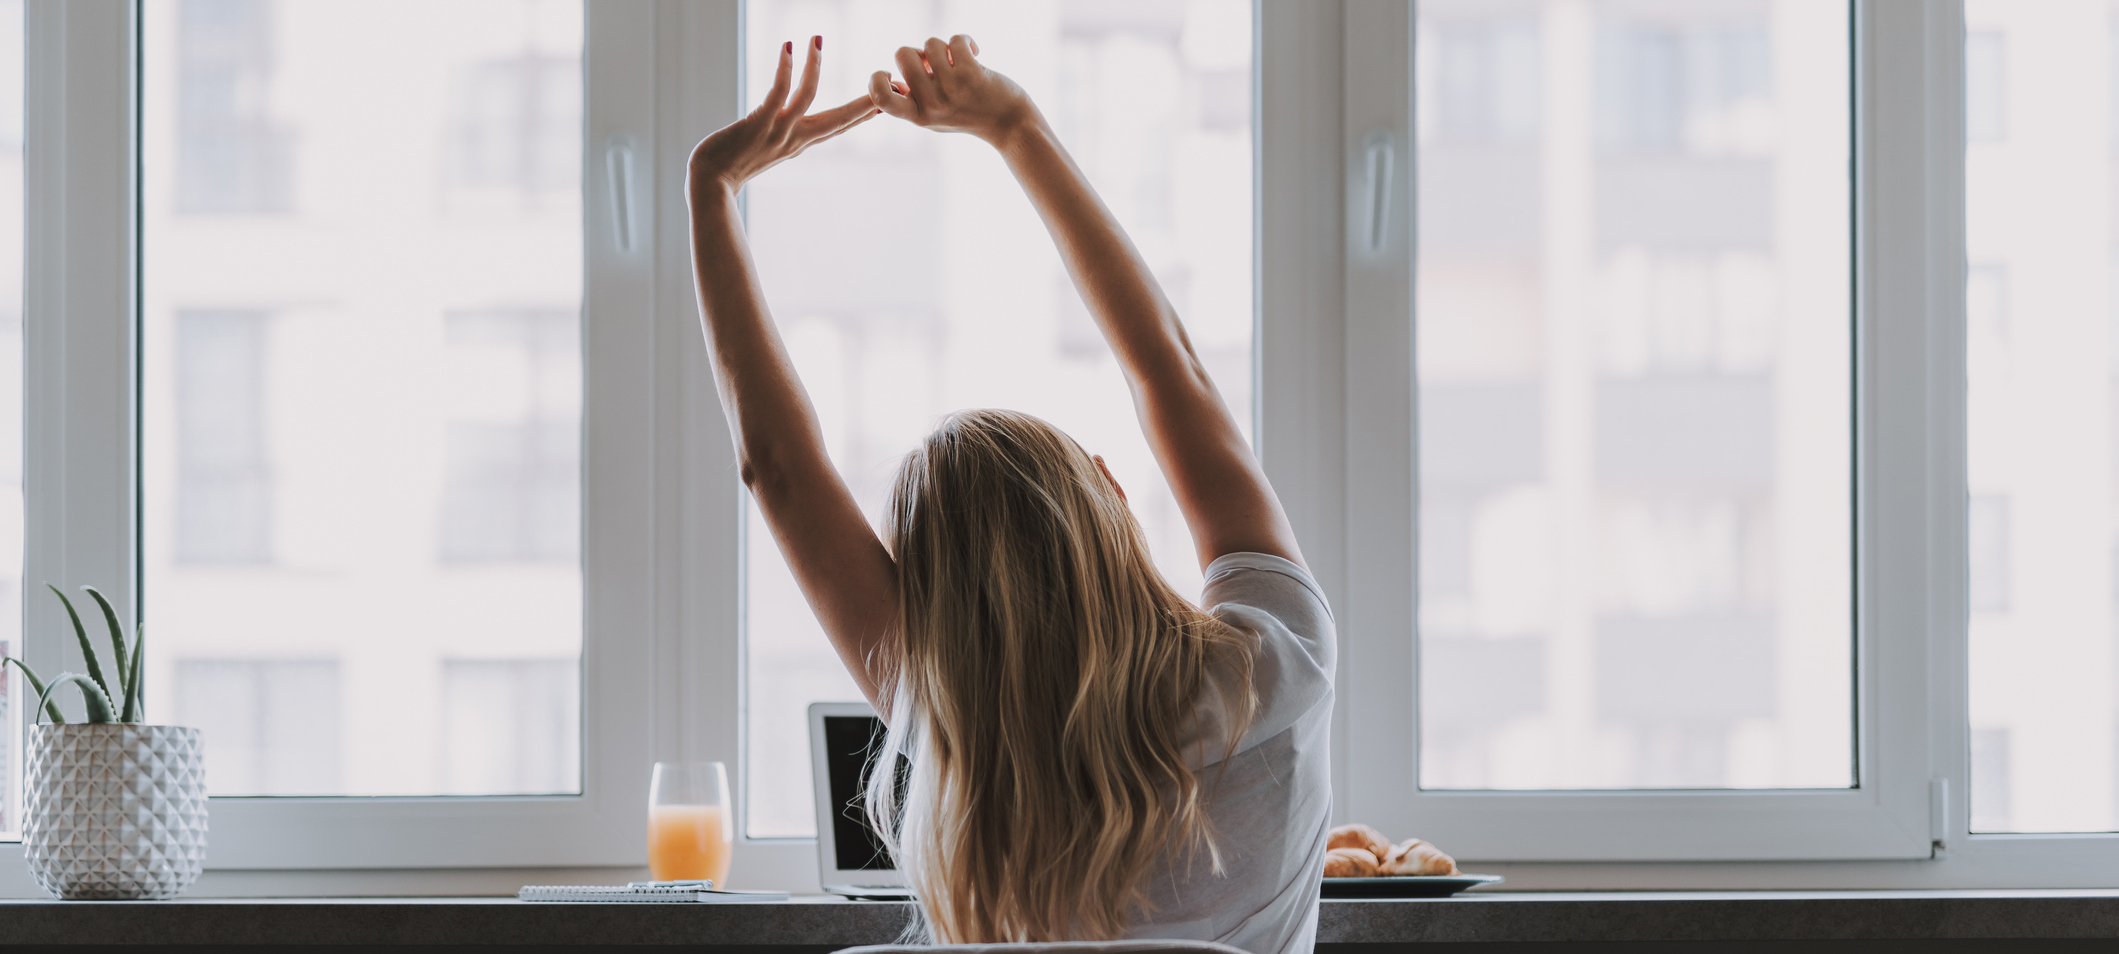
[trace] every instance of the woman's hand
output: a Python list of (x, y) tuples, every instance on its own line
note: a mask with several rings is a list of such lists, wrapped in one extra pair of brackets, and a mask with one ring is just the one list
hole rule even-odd
[(801, 84), (789, 100), (793, 67), (792, 42), (784, 43), (773, 87), (758, 107), (745, 117), (706, 137), (692, 152), (688, 169), (692, 190), (719, 185), (733, 193), (756, 175), (803, 152), (811, 145), (835, 137), (879, 112), (866, 95), (838, 107), (813, 114), (806, 113), (815, 96), (821, 64), (822, 37), (813, 37)]
[(881, 111), (924, 127), (942, 131), (970, 133), (997, 145), (1013, 130), (1037, 117), (1036, 109), (1022, 89), (1005, 76), (977, 62), (977, 44), (968, 36), (959, 34), (946, 43), (931, 37), (922, 49), (902, 47), (895, 56), (905, 80), (893, 83), (889, 72), (879, 71), (872, 76), (869, 100)]

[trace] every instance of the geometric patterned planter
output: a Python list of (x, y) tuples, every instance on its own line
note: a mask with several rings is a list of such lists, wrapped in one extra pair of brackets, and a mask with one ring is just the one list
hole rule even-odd
[(70, 900), (161, 899), (175, 897), (197, 879), (203, 867), (207, 822), (201, 734), (196, 729), (161, 725), (68, 723), (32, 725), (27, 763), (23, 839), (29, 867), (39, 886), (56, 898)]

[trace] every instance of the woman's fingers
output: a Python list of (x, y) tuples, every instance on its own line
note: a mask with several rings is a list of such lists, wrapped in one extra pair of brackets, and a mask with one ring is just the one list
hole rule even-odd
[(850, 120), (836, 127), (817, 135), (806, 143), (802, 148), (806, 150), (810, 146), (838, 137), (881, 113), (870, 105)]
[(904, 87), (892, 80), (888, 71), (876, 71), (871, 78), (869, 101), (874, 107), (893, 116), (910, 119), (913, 113), (913, 106)]
[(976, 45), (968, 35), (959, 34), (952, 37), (948, 44), (951, 55), (952, 65), (959, 67), (967, 66), (976, 60)]
[(798, 139), (820, 141), (854, 126), (876, 114), (877, 108), (868, 96), (863, 96), (836, 107), (805, 116), (802, 121), (802, 128), (797, 135)]
[(895, 55), (906, 85), (910, 91), (910, 98), (917, 104), (932, 104), (939, 100), (939, 91), (935, 78), (925, 67), (921, 51), (911, 47), (901, 47)]
[(783, 46), (778, 65), (774, 83), (760, 104), (760, 110), (771, 116), (775, 115), (783, 108), (790, 89), (792, 78), (792, 44), (789, 40)]
[(932, 68), (939, 85), (946, 90), (953, 87), (955, 78), (952, 68), (955, 64), (951, 56), (948, 44), (937, 38), (931, 38), (926, 41), (924, 50), (925, 58)]
[(801, 81), (783, 114), (789, 129), (806, 114), (816, 95), (821, 65), (821, 36), (814, 36), (811, 41)]

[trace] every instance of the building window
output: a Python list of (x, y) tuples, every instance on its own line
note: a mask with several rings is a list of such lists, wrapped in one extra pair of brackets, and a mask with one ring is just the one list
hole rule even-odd
[(450, 154), (452, 187), (469, 192), (489, 191), (511, 195), (519, 205), (531, 206), (576, 192), (579, 188), (581, 91), (578, 58), (570, 53), (548, 53), (531, 48), (516, 56), (464, 66), (457, 81)]
[(333, 795), (341, 791), (341, 667), (333, 660), (181, 659), (177, 663), (173, 723), (199, 729), (206, 742), (206, 773), (210, 795)]
[(1967, 267), (1966, 310), (1967, 330), (1982, 352), (2006, 347), (2008, 332), (2008, 272), (2004, 266), (1993, 264), (1974, 264)]
[(1500, 17), (1440, 24), (1421, 35), (1421, 52), (1436, 59), (1431, 81), (1420, 90), (1423, 117), (1431, 112), (1432, 135), (1463, 141), (1524, 141), (1535, 137), (1539, 130), (1541, 66), (1536, 25), (1533, 21)]
[(2007, 137), (2007, 59), (2003, 32), (1996, 30), (1978, 30), (1967, 33), (1964, 62), (1966, 138), (1972, 142), (1999, 142)]
[(2010, 731), (2006, 728), (1973, 728), (1970, 734), (1970, 764), (1971, 776), (1970, 829), (1974, 832), (2011, 832), (2010, 751)]
[(581, 378), (578, 321), (574, 315), (556, 312), (450, 314), (446, 321), (449, 363), (457, 397), (454, 418), (447, 424), (440, 538), (442, 560), (457, 563), (574, 561), (579, 551), (580, 448), (579, 419)]
[(1970, 609), (1975, 612), (2006, 612), (2010, 607), (2009, 547), (2010, 543), (2009, 498), (1998, 495), (1978, 495), (1969, 500), (1967, 540), (1969, 554), (1968, 599)]
[(462, 795), (571, 792), (580, 791), (579, 665), (575, 659), (444, 660), (442, 680), (445, 700), (441, 777), (446, 792)]
[(257, 312), (194, 311), (177, 314), (176, 376), (179, 449), (176, 494), (176, 560), (187, 563), (257, 564), (272, 560), (272, 499), (264, 413), (264, 381), (267, 317)]
[(1605, 145), (1622, 149), (1711, 151), (1732, 149), (1747, 141), (1770, 148), (1773, 97), (1772, 44), (1766, 23), (1739, 17), (1697, 16), (1686, 18), (1610, 18), (1599, 35), (1597, 62), (1598, 123)]
[(176, 209), (189, 214), (286, 212), (291, 202), (292, 153), (290, 136), (272, 119), (272, 82), (274, 69), (273, 6), (265, 0), (182, 0), (177, 17), (177, 134)]

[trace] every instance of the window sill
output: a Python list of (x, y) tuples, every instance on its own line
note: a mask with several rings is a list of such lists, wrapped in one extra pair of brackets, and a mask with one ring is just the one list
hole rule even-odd
[[(909, 921), (910, 905), (800, 896), (784, 903), (667, 905), (609, 904), (526, 904), (503, 898), (190, 900), (83, 904), (42, 901), (0, 901), (0, 935), (11, 944), (367, 945), (516, 946), (712, 946), (726, 951), (770, 948), (779, 954), (818, 952), (893, 940)], [(1444, 900), (1324, 902), (1317, 941), (1325, 947), (1476, 942), (1538, 946), (1579, 943), (1677, 942), (1715, 948), (1726, 942), (1845, 942), (1851, 947), (1881, 941), (2060, 940), (2119, 937), (2119, 890), (1945, 891), (1619, 893), (1482, 893)]]

